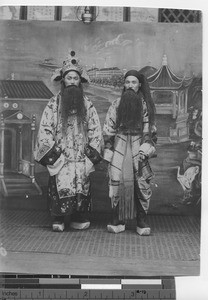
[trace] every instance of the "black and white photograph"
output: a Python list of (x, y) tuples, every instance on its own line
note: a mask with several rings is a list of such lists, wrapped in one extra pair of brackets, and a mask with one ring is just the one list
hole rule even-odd
[(0, 231), (1, 273), (93, 275), (100, 276), (200, 276), (202, 267), (201, 256), (202, 211), (204, 198), (202, 194), (202, 167), (203, 131), (202, 120), (206, 121), (204, 101), (203, 60), (203, 29), (204, 11), (199, 7), (170, 5), (144, 5), (135, 2), (112, 6), (99, 2), (95, 5), (77, 6), (71, 1), (65, 5), (58, 6), (59, 2), (45, 5), (10, 5), (0, 6), (0, 203), (1, 226)]

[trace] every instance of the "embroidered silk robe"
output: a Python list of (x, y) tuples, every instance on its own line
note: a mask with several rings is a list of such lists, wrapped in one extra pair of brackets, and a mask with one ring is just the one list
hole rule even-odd
[(56, 216), (63, 215), (69, 215), (76, 211), (84, 211), (90, 209), (90, 183), (89, 176), (90, 172), (94, 171), (94, 164), (100, 161), (100, 154), (102, 138), (101, 128), (99, 118), (96, 110), (91, 101), (85, 96), (84, 101), (86, 109), (86, 117), (83, 123), (78, 118), (76, 112), (72, 113), (68, 119), (66, 134), (63, 136), (62, 127), (62, 122), (60, 110), (60, 103), (61, 97), (60, 93), (50, 99), (43, 113), (37, 137), (34, 155), (37, 162), (47, 167), (50, 174), (48, 192), (51, 214)]
[(150, 136), (149, 125), (149, 120), (145, 101), (143, 99), (143, 128), (142, 132), (138, 132), (133, 134), (116, 129), (117, 111), (120, 101), (120, 99), (116, 99), (111, 105), (107, 113), (103, 129), (103, 133), (105, 142), (104, 157), (109, 163), (109, 196), (111, 199), (112, 208), (119, 204), (119, 218), (122, 220), (135, 218), (136, 212), (136, 205), (135, 200), (139, 201), (144, 211), (148, 211), (151, 194), (152, 194), (149, 181), (154, 176), (147, 159), (143, 162), (139, 162), (139, 151), (141, 151), (148, 157), (152, 156), (155, 152), (155, 148)]

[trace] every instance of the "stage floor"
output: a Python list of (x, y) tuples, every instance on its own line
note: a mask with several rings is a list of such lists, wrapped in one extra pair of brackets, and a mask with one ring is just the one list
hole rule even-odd
[(1, 272), (29, 273), (38, 274), (48, 274), (104, 275), (161, 276), (178, 276), (182, 275), (189, 276), (197, 276), (200, 272), (200, 220), (199, 216), (187, 216), (149, 215), (148, 221), (153, 231), (150, 236), (140, 236), (136, 233), (134, 223), (130, 224), (125, 232), (116, 235), (107, 232), (105, 219), (93, 218), (90, 228), (84, 231), (71, 230), (68, 226), (63, 233), (52, 232), (49, 214), (45, 211), (14, 210), (2, 209), (0, 213), (1, 221), (1, 246), (6, 250), (2, 252), (1, 259)]

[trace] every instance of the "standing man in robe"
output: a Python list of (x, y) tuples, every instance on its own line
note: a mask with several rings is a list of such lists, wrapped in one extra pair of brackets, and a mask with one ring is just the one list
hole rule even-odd
[(111, 198), (112, 212), (112, 221), (107, 226), (108, 232), (118, 233), (125, 230), (125, 222), (136, 217), (137, 222), (137, 226), (136, 230), (139, 235), (149, 235), (151, 230), (146, 221), (146, 217), (149, 207), (151, 195), (150, 180), (154, 175), (150, 167), (148, 159), (155, 154), (156, 133), (155, 118), (155, 107), (151, 97), (149, 86), (146, 77), (135, 70), (130, 70), (125, 74), (124, 88), (121, 97), (112, 103), (107, 113), (103, 130), (105, 145), (104, 154), (104, 158), (109, 164), (108, 168), (109, 174), (109, 197)]
[(64, 221), (66, 216), (71, 216), (71, 221), (70, 226), (75, 229), (85, 229), (90, 226), (89, 215), (91, 203), (89, 174), (94, 170), (94, 165), (101, 160), (100, 156), (102, 136), (100, 121), (96, 110), (91, 101), (84, 95), (83, 90), (82, 83), (87, 82), (89, 78), (86, 72), (79, 63), (75, 56), (75, 52), (73, 50), (63, 64), (62, 68), (56, 70), (51, 79), (61, 83), (61, 89), (59, 93), (50, 99), (46, 107), (43, 112), (36, 143), (35, 151), (34, 155), (37, 162), (48, 168), (49, 173), (48, 196), (49, 203), (52, 220), (52, 227), (53, 231), (63, 231), (65, 227)]

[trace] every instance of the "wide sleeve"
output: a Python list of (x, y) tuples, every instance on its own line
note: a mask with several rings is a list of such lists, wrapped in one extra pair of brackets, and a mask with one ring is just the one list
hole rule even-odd
[(88, 100), (84, 100), (87, 102), (87, 142), (85, 149), (85, 155), (90, 159), (93, 164), (95, 164), (101, 161), (101, 159), (102, 159), (100, 155), (102, 142), (102, 134), (100, 122), (98, 114), (95, 107), (94, 106), (91, 101), (87, 99)]
[(61, 150), (56, 143), (55, 138), (55, 134), (57, 118), (57, 100), (54, 96), (49, 102), (45, 108), (42, 115), (36, 140), (35, 148), (34, 153), (34, 157), (36, 161), (44, 166), (50, 165), (54, 165), (54, 164), (61, 155)]

